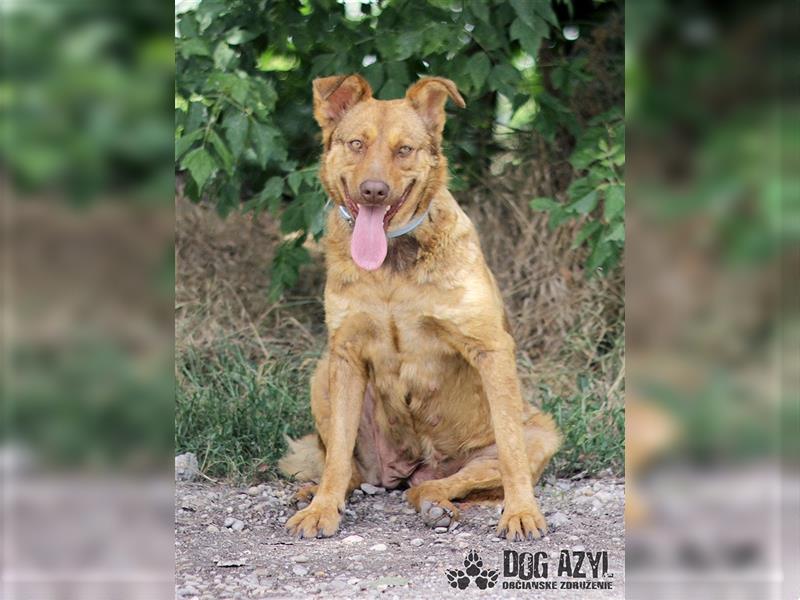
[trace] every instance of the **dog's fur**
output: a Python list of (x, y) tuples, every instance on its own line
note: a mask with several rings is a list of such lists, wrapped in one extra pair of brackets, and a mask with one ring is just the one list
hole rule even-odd
[(324, 149), (320, 177), (332, 201), (354, 209), (353, 200), (363, 180), (376, 178), (390, 184), (389, 204), (397, 203), (404, 191), (411, 190), (387, 227), (394, 230), (430, 208), (427, 219), (410, 234), (390, 241), (386, 260), (378, 270), (366, 271), (355, 264), (349, 249), (352, 227), (334, 210), (329, 213), (325, 241), (327, 268), (325, 304), (329, 343), (311, 382), (311, 402), (317, 433), (294, 442), (280, 464), (282, 471), (301, 480), (319, 481), (319, 485), (300, 490), (299, 499), (311, 502), (285, 524), (291, 532), (304, 537), (330, 536), (336, 533), (347, 493), (364, 482), (392, 487), (410, 485), (408, 500), (432, 525), (443, 524), (438, 515), (459, 516), (451, 501), (476, 491), (502, 489), (505, 507), (497, 529), (511, 539), (537, 537), (547, 528), (532, 489), (562, 440), (551, 418), (522, 400), (515, 362), (515, 348), (497, 285), (484, 260), (474, 226), (446, 188), (447, 166), (441, 147), (447, 97), (463, 108), (464, 102), (452, 81), (435, 77), (423, 78), (409, 88), (403, 100), (375, 101), (368, 83), (358, 75), (321, 78), (314, 81), (314, 114), (321, 127)]

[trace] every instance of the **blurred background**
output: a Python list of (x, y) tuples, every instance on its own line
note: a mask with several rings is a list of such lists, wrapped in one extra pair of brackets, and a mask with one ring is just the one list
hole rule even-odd
[(2, 239), (2, 409), (0, 440), (2, 500), (2, 598), (152, 598), (173, 595), (172, 473), (173, 413), (173, 156), (174, 18), (170, 5), (150, 0), (127, 4), (102, 0), (36, 0), (19, 2), (0, 3), (0, 192)]
[[(665, 0), (542, 2), (380, 2), (177, 2), (174, 9), (158, 1), (0, 1), (0, 158), (2, 254), (2, 555), (2, 598), (147, 598), (172, 596), (172, 451), (195, 450), (208, 477), (268, 478), (283, 435), (308, 428), (305, 382), (321, 341), (321, 270), (315, 243), (323, 202), (313, 174), (318, 149), (310, 111), (310, 77), (335, 72), (365, 72), (379, 97), (397, 97), (418, 72), (453, 77), (467, 98), (467, 112), (452, 111), (446, 135), (457, 196), (476, 223), (513, 315), (528, 398), (555, 413), (570, 437), (551, 474), (622, 472), (622, 394), (627, 398), (628, 598), (797, 598), (800, 527), (798, 368), (798, 114), (796, 77), (798, 6), (792, 2), (669, 3)], [(278, 409), (288, 427), (250, 430), (247, 419)], [(622, 164), (620, 113), (624, 93), (628, 165)], [(621, 261), (625, 263), (626, 326), (623, 321)], [(214, 424), (230, 427), (214, 437)]]
[(798, 598), (800, 499), (798, 483), (798, 287), (798, 107), (793, 33), (799, 24), (797, 3), (671, 3), (649, 0), (626, 5), (626, 117), (628, 129), (626, 288), (627, 350), (626, 442), (627, 598)]

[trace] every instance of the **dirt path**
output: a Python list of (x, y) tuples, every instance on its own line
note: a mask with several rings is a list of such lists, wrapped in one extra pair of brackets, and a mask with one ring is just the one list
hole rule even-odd
[[(363, 598), (484, 598), (497, 597), (552, 598), (624, 598), (624, 481), (616, 478), (575, 481), (558, 480), (545, 485), (537, 492), (551, 532), (541, 540), (512, 544), (493, 535), (499, 508), (475, 505), (463, 507), (461, 521), (455, 530), (440, 534), (426, 528), (398, 491), (369, 494), (357, 491), (347, 507), (339, 534), (328, 540), (294, 540), (284, 531), (283, 524), (293, 512), (288, 502), (297, 485), (274, 482), (251, 488), (189, 483), (176, 483), (176, 598), (224, 599), (332, 597)], [(520, 584), (521, 578), (504, 574), (504, 549), (547, 553), (548, 577), (530, 580), (560, 586), (560, 582), (598, 582), (612, 589), (504, 589), (503, 585)], [(595, 578), (586, 558), (580, 570), (589, 574), (588, 578), (557, 576), (562, 550), (568, 550), (573, 570), (582, 552), (608, 551), (607, 576)], [(449, 587), (447, 569), (467, 571), (463, 562), (472, 549), (476, 551), (483, 563), (476, 576), (455, 575), (467, 589)], [(478, 585), (492, 579), (492, 571), (496, 571), (495, 587), (479, 589)]]

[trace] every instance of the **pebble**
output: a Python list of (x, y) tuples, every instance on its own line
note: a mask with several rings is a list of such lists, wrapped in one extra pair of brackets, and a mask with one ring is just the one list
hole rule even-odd
[(190, 585), (181, 588), (176, 592), (180, 596), (195, 596), (199, 594), (199, 590), (198, 589)]
[(577, 552), (578, 551), (585, 551), (585, 546), (583, 545), (577, 545), (572, 547), (572, 550)]
[(307, 556), (302, 554), (298, 555), (297, 555), (292, 558), (293, 562), (298, 563), (305, 563), (309, 560)]
[(547, 520), (549, 525), (553, 527), (560, 527), (564, 525), (569, 522), (569, 518), (564, 512), (559, 511), (551, 515)]
[(261, 488), (256, 486), (252, 486), (254, 487), (250, 487), (247, 491), (248, 496), (259, 496), (261, 491)]
[(419, 547), (423, 545), (425, 541), (420, 538), (414, 538), (409, 542), (411, 546), (415, 547)]
[(241, 531), (245, 528), (245, 524), (242, 520), (235, 519), (231, 526), (231, 528), (235, 531)]
[(385, 488), (372, 485), (368, 483), (363, 483), (360, 487), (362, 491), (368, 495), (372, 495), (381, 494), (385, 493)]
[(188, 452), (175, 457), (175, 481), (194, 481), (200, 478), (199, 464), (195, 453)]
[(231, 527), (233, 524), (235, 520), (233, 517), (227, 517), (224, 522), (224, 527)]
[(212, 524), (207, 527), (207, 531), (210, 533), (215, 533), (219, 532), (219, 528), (215, 525)]
[(348, 544), (352, 544), (359, 543), (363, 541), (363, 537), (356, 535), (351, 535), (346, 537), (341, 541), (344, 543)]
[(448, 531), (448, 527), (435, 527), (433, 531), (438, 534), (447, 533)]
[(371, 550), (378, 552), (383, 552), (387, 550), (387, 548), (386, 544), (380, 543), (374, 545), (370, 547), (370, 551)]
[(302, 577), (308, 575), (309, 571), (309, 569), (308, 568), (301, 565), (298, 565), (294, 567), (292, 571), (294, 574)]

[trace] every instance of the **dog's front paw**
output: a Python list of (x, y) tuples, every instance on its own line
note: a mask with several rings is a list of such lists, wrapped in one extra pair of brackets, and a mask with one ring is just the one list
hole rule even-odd
[(498, 535), (504, 536), (510, 541), (522, 541), (526, 539), (537, 539), (542, 535), (547, 533), (547, 527), (545, 519), (535, 502), (523, 508), (506, 507), (500, 519), (497, 529)]
[(292, 535), (303, 538), (329, 537), (335, 534), (338, 529), (341, 518), (337, 505), (330, 503), (318, 502), (316, 497), (309, 506), (299, 511), (288, 520), (285, 527)]

